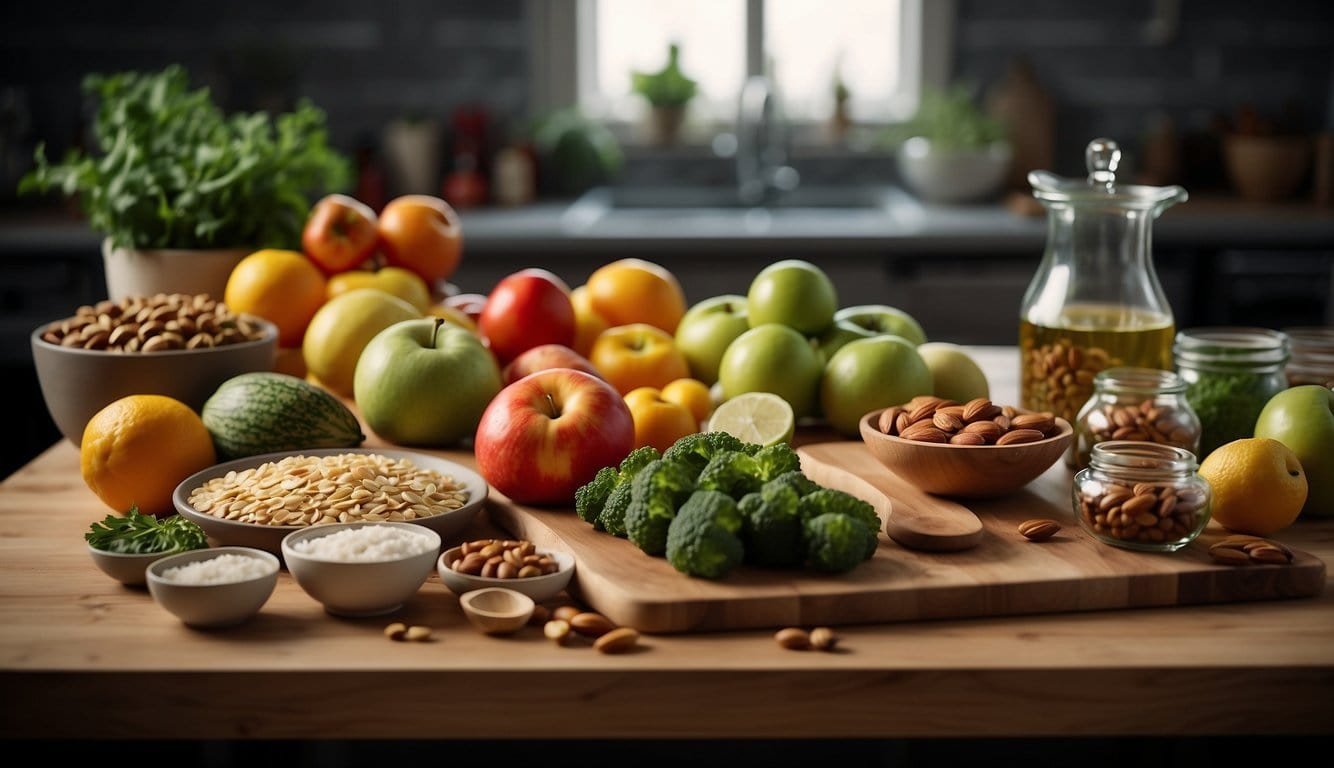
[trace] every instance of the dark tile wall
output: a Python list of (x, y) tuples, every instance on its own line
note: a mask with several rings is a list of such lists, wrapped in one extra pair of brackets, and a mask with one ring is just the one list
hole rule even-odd
[[(1171, 117), (1181, 134), (1208, 131), (1219, 117), (1232, 118), (1243, 104), (1276, 118), (1289, 113), (1305, 130), (1334, 127), (1334, 5), (1326, 0), (1121, 0), (1113, 3), (1082, 0), (959, 0), (955, 32), (955, 77), (983, 88), (997, 81), (1014, 55), (1026, 56), (1044, 87), (1055, 97), (1058, 106), (1056, 170), (1067, 175), (1083, 172), (1083, 146), (1094, 136), (1108, 135), (1133, 148), (1161, 117)], [(1179, 15), (1168, 14), (1159, 24), (1155, 11), (1179, 6)]]

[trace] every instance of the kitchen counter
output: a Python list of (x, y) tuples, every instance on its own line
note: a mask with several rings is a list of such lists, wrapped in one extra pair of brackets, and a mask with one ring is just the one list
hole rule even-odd
[[(409, 738), (869, 738), (959, 736), (1191, 735), (1334, 734), (1334, 589), (1318, 597), (1287, 601), (842, 627), (839, 653), (796, 653), (779, 649), (766, 630), (644, 638), (640, 652), (606, 657), (586, 648), (558, 648), (533, 632), (507, 639), (484, 637), (471, 629), (434, 575), (396, 619), (436, 627), (433, 642), (392, 644), (380, 634), (388, 619), (340, 620), (327, 615), (283, 574), (273, 597), (254, 621), (230, 631), (193, 631), (159, 609), (145, 592), (122, 588), (93, 568), (80, 534), (107, 512), (80, 480), (76, 449), (62, 441), (0, 484), (0, 733), (5, 737), (74, 737), (243, 739)], [(973, 348), (1001, 403), (1018, 399), (1014, 348)], [(1334, 563), (1334, 522), (1299, 522), (1279, 538)], [(455, 450), (447, 456), (468, 463), (472, 457)]]

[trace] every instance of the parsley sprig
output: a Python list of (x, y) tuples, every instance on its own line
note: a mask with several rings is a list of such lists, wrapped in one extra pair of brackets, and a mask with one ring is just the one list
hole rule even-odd
[(150, 515), (140, 514), (137, 507), (132, 507), (124, 517), (109, 515), (102, 521), (93, 523), (85, 536), (85, 540), (96, 549), (109, 552), (129, 554), (150, 554), (192, 550), (207, 547), (207, 537), (203, 530), (195, 523), (176, 514), (160, 520)]

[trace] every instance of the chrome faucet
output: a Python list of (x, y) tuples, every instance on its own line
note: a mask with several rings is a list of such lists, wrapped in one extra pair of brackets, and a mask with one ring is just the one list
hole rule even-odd
[(799, 178), (798, 172), (787, 164), (787, 144), (786, 127), (778, 94), (769, 77), (762, 75), (749, 77), (740, 93), (736, 133), (737, 137), (736, 154), (738, 192), (741, 202), (751, 205), (760, 205), (774, 202), (797, 186)]

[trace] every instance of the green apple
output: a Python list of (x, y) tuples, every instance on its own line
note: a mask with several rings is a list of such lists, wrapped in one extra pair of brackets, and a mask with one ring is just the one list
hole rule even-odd
[(748, 330), (729, 345), (720, 363), (719, 378), (725, 400), (746, 392), (769, 392), (784, 398), (791, 406), (797, 418), (814, 415), (822, 368), (820, 356), (808, 340), (796, 330), (778, 323), (767, 323)]
[(494, 357), (477, 336), (438, 317), (401, 321), (379, 332), (367, 343), (356, 365), (354, 380), (355, 401), (368, 425), (380, 437), (394, 444), (440, 446), (453, 445), (474, 434), (485, 409), (501, 388), (501, 374)]
[(847, 321), (836, 321), (823, 333), (814, 339), (814, 343), (826, 363), (846, 344), (854, 340), (873, 337), (877, 333)]
[(917, 351), (930, 369), (933, 380), (933, 395), (962, 403), (976, 398), (990, 398), (989, 384), (985, 374), (975, 361), (959, 345), (943, 342), (931, 342), (918, 345)]
[(746, 297), (730, 293), (706, 299), (692, 306), (682, 318), (675, 332), (675, 344), (685, 357), (693, 377), (709, 385), (717, 381), (720, 362), (724, 353), (733, 340), (749, 329)]
[(824, 415), (832, 427), (844, 435), (856, 437), (859, 433), (858, 421), (870, 411), (907, 402), (914, 396), (933, 393), (931, 372), (913, 344), (900, 337), (886, 334), (847, 343), (829, 360), (820, 382), (820, 400)]
[(1273, 396), (1262, 409), (1255, 426), (1255, 436), (1275, 439), (1287, 446), (1298, 458), (1306, 475), (1309, 488), (1307, 500), (1302, 510), (1303, 515), (1314, 517), (1334, 517), (1334, 390), (1318, 385), (1301, 385), (1284, 390)]
[(819, 267), (807, 261), (792, 259), (773, 263), (761, 270), (753, 280), (747, 295), (747, 304), (750, 326), (755, 327), (770, 323), (784, 324), (808, 336), (820, 335), (831, 325), (838, 305), (836, 292), (832, 281)]
[(906, 312), (895, 307), (877, 304), (845, 307), (837, 311), (834, 316), (835, 321), (844, 321), (852, 323), (879, 334), (892, 334), (905, 338), (916, 346), (926, 342), (927, 338), (920, 324)]

